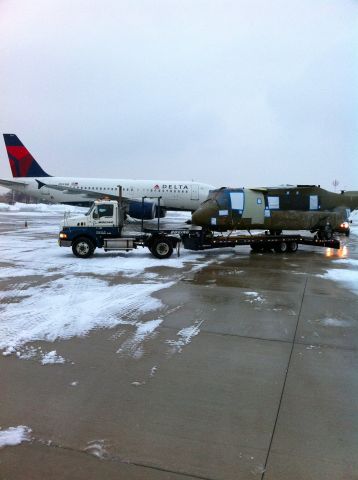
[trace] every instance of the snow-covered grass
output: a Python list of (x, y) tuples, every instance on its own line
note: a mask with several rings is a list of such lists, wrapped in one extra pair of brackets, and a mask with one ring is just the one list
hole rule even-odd
[(26, 426), (18, 426), (16, 427), (10, 427), (5, 430), (0, 430), (0, 448), (7, 446), (15, 446), (20, 444), (23, 442), (32, 440), (30, 435), (32, 430)]

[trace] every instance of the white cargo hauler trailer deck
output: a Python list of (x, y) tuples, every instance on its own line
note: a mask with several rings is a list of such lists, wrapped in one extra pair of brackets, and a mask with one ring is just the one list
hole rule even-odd
[[(177, 247), (178, 255), (181, 242), (185, 249), (196, 250), (218, 249), (243, 245), (249, 245), (253, 251), (274, 251), (278, 253), (295, 252), (300, 244), (339, 249), (341, 244), (337, 239), (323, 240), (298, 234), (289, 234), (271, 235), (267, 232), (253, 235), (214, 234), (214, 232), (197, 227), (190, 227), (182, 229), (161, 229), (159, 217), (157, 229), (144, 229), (143, 219), (141, 232), (134, 235), (123, 235), (123, 228), (125, 224), (126, 204), (120, 200), (96, 200), (86, 215), (75, 217), (65, 217), (59, 236), (59, 245), (63, 247), (72, 247), (73, 254), (80, 258), (88, 258), (92, 256), (96, 248), (102, 248), (106, 251), (128, 251), (141, 247), (147, 247), (155, 257), (162, 259), (169, 258)], [(160, 207), (160, 198), (158, 202)]]

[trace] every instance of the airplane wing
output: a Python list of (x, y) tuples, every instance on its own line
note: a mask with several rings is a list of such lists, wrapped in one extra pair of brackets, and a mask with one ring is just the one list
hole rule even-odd
[(36, 182), (38, 183), (38, 189), (41, 189), (43, 187), (63, 192), (64, 193), (76, 195), (86, 195), (87, 197), (97, 199), (103, 197), (101, 196), (105, 196), (109, 198), (118, 198), (118, 196), (114, 196), (109, 194), (108, 195), (103, 193), (95, 192), (83, 189), (67, 187), (68, 186), (62, 186), (55, 184), (47, 184), (37, 179), (36, 178)]
[(21, 185), (21, 186), (25, 186), (29, 184), (29, 183), (26, 182), (14, 181), (2, 179), (0, 179), (0, 185), (5, 186), (3, 187), (12, 188)]

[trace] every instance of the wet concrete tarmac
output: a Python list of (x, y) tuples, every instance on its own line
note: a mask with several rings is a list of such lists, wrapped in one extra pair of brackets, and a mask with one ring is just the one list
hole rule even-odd
[[(71, 362), (46, 366), (33, 359), (21, 360), (12, 355), (1, 357), (0, 381), (1, 389), (0, 426), (27, 425), (32, 429), (33, 441), (0, 450), (0, 479), (34, 479), (179, 479), (235, 480), (240, 479), (291, 480), (352, 480), (358, 478), (358, 354), (358, 297), (347, 284), (320, 277), (331, 268), (350, 270), (350, 265), (332, 263), (339, 257), (335, 253), (304, 247), (294, 254), (251, 254), (248, 248), (228, 249), (213, 258), (202, 268), (183, 268), (172, 286), (152, 294), (163, 302), (164, 308), (141, 314), (140, 320), (163, 319), (155, 334), (141, 344), (140, 356), (122, 348), (132, 338), (133, 326), (98, 329), (84, 337), (52, 342), (36, 342), (36, 346), (55, 351)], [(351, 259), (358, 259), (357, 237), (351, 236), (344, 253)], [(161, 273), (168, 278), (166, 266), (147, 269)], [(203, 263), (209, 258), (203, 253)], [(190, 334), (180, 336), (182, 330)]]

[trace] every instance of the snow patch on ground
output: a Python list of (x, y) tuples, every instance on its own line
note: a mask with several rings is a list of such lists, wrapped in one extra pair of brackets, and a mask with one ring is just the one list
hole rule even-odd
[(0, 448), (7, 446), (15, 446), (20, 444), (23, 442), (32, 440), (30, 435), (32, 431), (29, 427), (25, 426), (18, 426), (16, 427), (10, 427), (5, 430), (0, 430)]
[(346, 320), (341, 320), (334, 318), (325, 318), (321, 320), (318, 322), (325, 326), (336, 327), (347, 327), (351, 325), (351, 322), (350, 322)]
[(105, 447), (105, 440), (101, 439), (99, 440), (95, 440), (88, 442), (88, 443), (84, 450), (87, 453), (95, 456), (101, 459), (104, 459), (107, 455), (108, 457), (108, 453)]
[(261, 295), (257, 292), (253, 291), (246, 291), (248, 292), (243, 292), (245, 295), (249, 297), (249, 298), (245, 300), (246, 302), (255, 303), (264, 303), (265, 301), (264, 297), (260, 296)]
[(356, 259), (347, 258), (345, 259), (340, 259), (334, 260), (334, 264), (335, 263), (352, 266), (358, 268), (358, 260)]
[(200, 332), (200, 327), (203, 321), (200, 322), (185, 328), (181, 329), (177, 334), (178, 339), (174, 340), (167, 340), (167, 343), (172, 347), (172, 351), (180, 353), (183, 347), (187, 345), (192, 341), (193, 337), (197, 336)]
[(61, 356), (57, 354), (56, 350), (53, 350), (53, 351), (46, 353), (48, 354), (43, 355), (41, 362), (43, 365), (52, 364), (60, 364), (65, 363), (65, 359)]
[(354, 293), (358, 294), (358, 270), (338, 269), (331, 269), (326, 271), (326, 273), (322, 274), (318, 274), (317, 277), (318, 277), (332, 281), (341, 283)]
[(2, 319), (0, 326), (0, 349), (17, 348), (29, 342), (37, 340), (53, 341), (57, 339), (64, 339), (76, 336), (84, 336), (91, 330), (97, 328), (111, 328), (121, 323), (127, 318), (136, 319), (140, 314), (160, 308), (163, 305), (161, 301), (150, 296), (157, 291), (172, 286), (174, 282), (158, 283), (108, 285), (108, 282), (98, 278), (78, 277), (65, 277), (51, 281), (44, 285), (37, 287), (30, 287), (27, 291), (30, 295), (18, 303), (3, 304), (0, 308), (0, 312)]
[(142, 357), (143, 353), (142, 345), (144, 341), (153, 336), (155, 331), (163, 321), (162, 319), (158, 319), (145, 322), (139, 322), (135, 324), (136, 331), (133, 337), (125, 341), (117, 351), (117, 353), (130, 355), (133, 357), (138, 359)]

